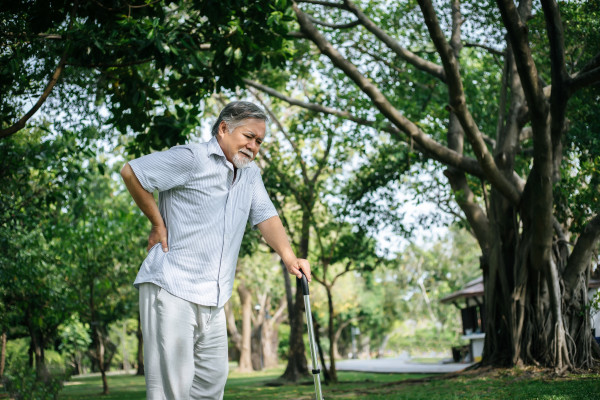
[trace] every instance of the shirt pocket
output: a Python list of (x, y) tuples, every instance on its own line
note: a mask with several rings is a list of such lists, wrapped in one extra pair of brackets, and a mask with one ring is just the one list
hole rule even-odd
[(247, 221), (249, 214), (252, 202), (252, 184), (240, 184), (236, 189), (234, 193), (235, 208), (235, 217), (236, 222), (241, 222), (245, 225)]

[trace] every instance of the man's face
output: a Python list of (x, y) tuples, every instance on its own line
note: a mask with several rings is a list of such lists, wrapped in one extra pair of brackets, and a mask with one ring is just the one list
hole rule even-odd
[(219, 144), (225, 155), (226, 159), (234, 164), (238, 168), (245, 168), (255, 157), (265, 136), (266, 128), (265, 122), (259, 119), (249, 118), (242, 121), (243, 124), (237, 127), (230, 133), (226, 123), (222, 121), (219, 127), (218, 138)]

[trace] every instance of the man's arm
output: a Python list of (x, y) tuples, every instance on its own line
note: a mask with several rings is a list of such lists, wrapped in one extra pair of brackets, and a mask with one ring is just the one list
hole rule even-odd
[(128, 190), (137, 205), (150, 221), (152, 226), (148, 241), (147, 251), (157, 243), (161, 242), (164, 253), (168, 251), (167, 230), (152, 193), (147, 192), (142, 186), (128, 162), (121, 170), (121, 175)]
[(288, 240), (285, 230), (279, 217), (278, 216), (274, 216), (256, 225), (267, 243), (281, 258), (290, 274), (297, 276), (299, 279), (302, 276), (300, 270), (302, 270), (310, 283), (311, 280), (310, 263), (305, 259), (301, 259), (297, 258), (292, 249)]

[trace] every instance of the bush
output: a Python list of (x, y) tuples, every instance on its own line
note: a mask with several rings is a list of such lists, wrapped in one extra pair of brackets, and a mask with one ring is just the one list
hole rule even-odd
[(290, 326), (287, 324), (280, 324), (278, 330), (279, 343), (278, 344), (278, 356), (280, 360), (287, 360), (289, 353), (289, 348)]
[(5, 390), (16, 400), (56, 400), (64, 385), (64, 381), (69, 379), (68, 373), (60, 372), (49, 372), (48, 376), (43, 379), (39, 379), (34, 368), (30, 368), (25, 362), (15, 362), (8, 368), (3, 377), (3, 382)]

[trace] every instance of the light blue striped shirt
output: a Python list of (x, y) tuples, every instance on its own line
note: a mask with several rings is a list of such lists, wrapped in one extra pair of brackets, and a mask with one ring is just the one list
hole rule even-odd
[(145, 190), (149, 192), (159, 191), (159, 209), (168, 230), (168, 252), (164, 254), (160, 243), (151, 248), (139, 271), (134, 283), (136, 287), (145, 282), (154, 283), (170, 293), (188, 301), (205, 306), (223, 306), (231, 296), (237, 260), (242, 239), (248, 219), (254, 226), (276, 215), (276, 210), (268, 196), (258, 168), (253, 161), (246, 169), (238, 169), (235, 183), (233, 166), (227, 159), (214, 136), (209, 142), (175, 147), (163, 152), (153, 153), (128, 162)]

